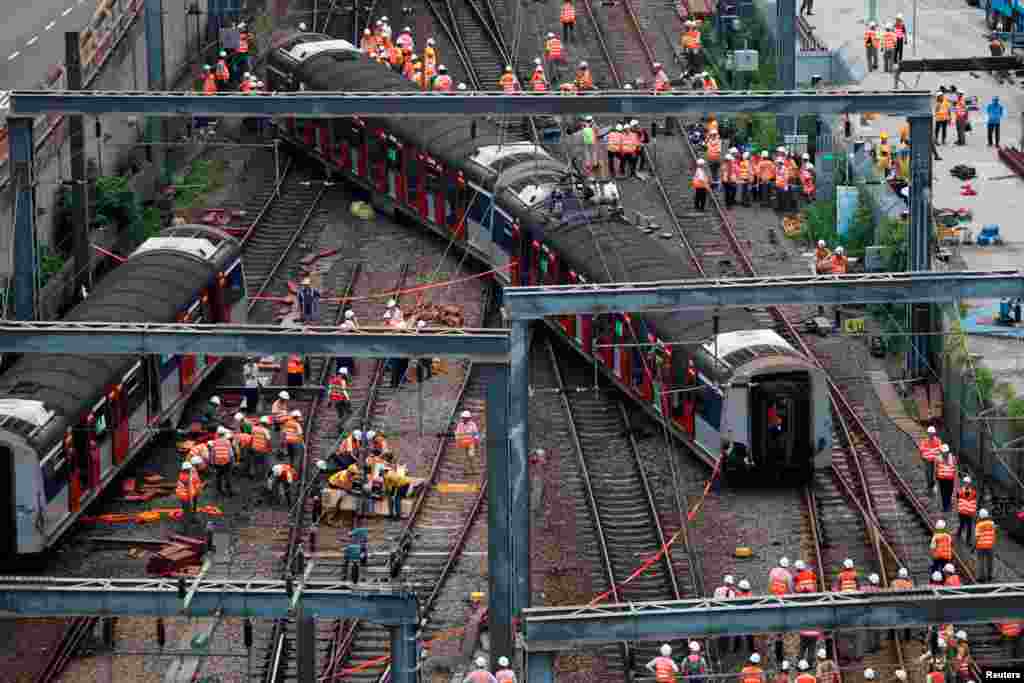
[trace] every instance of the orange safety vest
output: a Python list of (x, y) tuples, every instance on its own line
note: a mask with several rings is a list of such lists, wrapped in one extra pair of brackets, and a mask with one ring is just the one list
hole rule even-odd
[(639, 151), (640, 143), (640, 137), (638, 133), (632, 131), (623, 134), (622, 151), (625, 154), (635, 154)]
[(656, 681), (659, 683), (671, 683), (676, 681), (674, 664), (673, 660), (667, 657), (660, 656), (654, 659)]
[(990, 519), (984, 519), (977, 522), (975, 529), (976, 549), (993, 549), (996, 538), (996, 531), (994, 522)]
[(189, 452), (189, 458), (197, 456), (201, 458), (205, 463), (209, 461), (209, 446), (206, 442), (205, 443), (197, 444), (192, 447)]
[(952, 559), (952, 545), (951, 536), (945, 532), (936, 532), (933, 537), (933, 541), (935, 541), (935, 547), (932, 551), (932, 558), (936, 560), (948, 560)]
[(584, 70), (578, 70), (575, 78), (575, 82), (578, 89), (589, 89), (593, 88), (593, 79), (592, 74), (588, 68)]
[(287, 364), (287, 374), (304, 374), (304, 364), (300, 356), (296, 354), (292, 354), (289, 358)]
[(815, 592), (817, 589), (816, 575), (812, 570), (806, 569), (801, 571), (796, 575), (795, 582), (795, 591), (798, 593), (805, 593)]
[(751, 165), (749, 160), (745, 159), (739, 162), (739, 183), (749, 183), (751, 176)]
[(347, 381), (341, 375), (336, 375), (330, 379), (329, 388), (329, 401), (332, 402), (346, 401), (350, 400), (350, 395), (348, 389)]
[(896, 578), (891, 581), (890, 585), (892, 589), (897, 590), (909, 590), (913, 588), (913, 584), (909, 579), (901, 578)]
[(945, 683), (945, 677), (943, 672), (939, 671), (935, 671), (927, 674), (926, 677), (926, 683)]
[(403, 66), (403, 75), (407, 80), (412, 80), (413, 74), (415, 69), (414, 65), (418, 63), (410, 59), (405, 62)]
[(302, 444), (303, 436), (302, 426), (294, 419), (290, 419), (284, 423), (283, 427), (284, 431), (285, 441), (288, 444)]
[(270, 434), (266, 427), (259, 425), (253, 428), (252, 439), (252, 445), (254, 452), (262, 454), (268, 454), (272, 452), (272, 443)]
[(532, 88), (533, 92), (546, 92), (548, 89), (548, 85), (545, 76), (540, 72), (535, 72), (535, 73), (531, 80)]
[(702, 188), (707, 190), (709, 186), (706, 171), (699, 167), (695, 172), (691, 185), (695, 189)]
[(902, 21), (897, 21), (894, 26), (894, 31), (896, 35), (897, 39), (901, 39), (905, 37), (906, 32), (906, 28)]
[(877, 31), (869, 29), (864, 32), (864, 43), (866, 48), (872, 46), (876, 48), (880, 46), (880, 37)]
[(396, 45), (389, 50), (389, 62), (393, 67), (397, 67), (403, 64), (404, 58), (404, 54), (401, 47)]
[(935, 460), (936, 474), (936, 478), (942, 480), (953, 480), (956, 475), (956, 462), (954, 457), (953, 462), (946, 462), (944, 458), (940, 458)]
[(776, 171), (775, 180), (776, 187), (783, 190), (787, 188), (787, 174), (788, 168), (785, 163), (777, 163), (777, 167)]
[(451, 91), (452, 87), (452, 78), (446, 74), (440, 74), (434, 81), (432, 90), (446, 92)]
[(936, 435), (928, 438), (921, 440), (919, 444), (919, 451), (923, 459), (929, 462), (933, 462), (940, 453), (941, 441)]
[(958, 587), (962, 585), (961, 580), (959, 576), (954, 574), (945, 578), (944, 584), (945, 586)]
[(729, 163), (730, 171), (730, 180), (734, 183), (739, 182), (740, 176), (741, 162), (735, 159)]
[(949, 121), (949, 115), (950, 103), (944, 98), (935, 105), (934, 119), (938, 121)]
[(607, 151), (610, 153), (618, 153), (621, 149), (623, 133), (616, 131), (608, 132), (607, 139)]
[(797, 676), (795, 683), (816, 683), (816, 677), (810, 674), (804, 673)]
[(196, 495), (195, 487), (191, 471), (181, 471), (176, 487), (176, 497), (183, 503), (188, 503), (192, 501)]
[(498, 82), (502, 90), (507, 93), (512, 93), (516, 92), (516, 79), (513, 73), (504, 73)]
[(883, 35), (883, 41), (884, 49), (891, 50), (895, 48), (897, 40), (897, 34), (893, 31), (886, 31)]
[(998, 629), (1003, 636), (1007, 638), (1017, 638), (1021, 634), (1022, 628), (1022, 622), (1007, 622), (998, 624)]
[(856, 592), (858, 589), (857, 574), (855, 570), (843, 570), (838, 574), (840, 592)]
[(775, 177), (775, 164), (766, 158), (758, 163), (757, 175), (761, 183), (769, 183), (773, 181)]
[(659, 70), (655, 77), (655, 92), (666, 92), (671, 89), (670, 80), (664, 70)]
[(204, 94), (208, 95), (217, 94), (216, 76), (212, 73), (208, 73), (205, 77), (203, 86)]
[(844, 274), (847, 272), (848, 264), (847, 256), (836, 254), (832, 254), (832, 272), (835, 274)]
[(353, 453), (356, 447), (356, 443), (354, 437), (350, 434), (343, 440), (339, 444), (336, 450), (336, 454), (349, 454)]
[(560, 16), (560, 22), (563, 24), (574, 24), (576, 21), (576, 13), (574, 5), (572, 2), (565, 2), (562, 6)]
[(774, 595), (780, 596), (785, 595), (790, 591), (786, 581), (777, 576), (770, 579), (769, 588), (769, 592)]
[(214, 440), (211, 444), (213, 455), (213, 464), (221, 466), (230, 464), (232, 453), (231, 444), (229, 440), (224, 438)]
[(707, 149), (707, 157), (709, 161), (720, 161), (722, 144), (720, 136), (714, 136), (708, 140)]
[(425, 63), (430, 64), (436, 64), (436, 49), (428, 46), (424, 50), (424, 59)]
[(740, 683), (763, 683), (763, 671), (760, 667), (752, 665), (742, 667), (740, 679)]
[(809, 169), (802, 169), (800, 172), (801, 183), (805, 194), (809, 196), (813, 195), (815, 190), (814, 175)]
[(216, 64), (215, 69), (215, 79), (221, 81), (228, 81), (230, 78), (230, 73), (225, 61), (223, 59), (219, 59)]
[(562, 44), (560, 38), (554, 37), (556, 38), (551, 38), (546, 42), (545, 49), (547, 59), (552, 60), (557, 60), (562, 58)]
[(239, 33), (239, 46), (237, 52), (243, 54), (247, 54), (249, 51), (249, 46), (250, 34), (244, 31)]
[(253, 82), (247, 79), (241, 83), (240, 88), (240, 92), (244, 93), (248, 93), (252, 90), (253, 86)]
[(698, 31), (692, 30), (684, 33), (682, 37), (682, 44), (685, 49), (694, 50), (700, 49), (701, 45), (701, 33)]
[(251, 447), (253, 440), (252, 433), (239, 432), (234, 435), (235, 443), (239, 449), (243, 449)]

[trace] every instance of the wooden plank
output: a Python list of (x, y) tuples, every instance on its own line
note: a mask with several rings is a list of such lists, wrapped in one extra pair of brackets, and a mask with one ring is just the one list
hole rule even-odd
[(477, 483), (475, 484), (455, 483), (441, 482), (434, 486), (434, 489), (441, 493), (461, 493), (466, 494), (479, 492), (481, 486)]

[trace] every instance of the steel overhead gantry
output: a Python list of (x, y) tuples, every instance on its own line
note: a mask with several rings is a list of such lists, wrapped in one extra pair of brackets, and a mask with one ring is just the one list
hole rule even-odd
[(683, 636), (696, 637), (788, 632), (802, 629), (835, 630), (893, 628), (908, 628), (941, 623), (982, 624), (1019, 619), (1024, 607), (1024, 583), (1015, 583), (872, 593), (822, 593), (723, 600), (705, 599), (644, 603), (587, 605), (526, 609), (523, 614), (522, 642), (528, 655), (529, 683), (551, 681), (551, 663), (555, 652), (573, 648), (626, 641), (676, 640)]

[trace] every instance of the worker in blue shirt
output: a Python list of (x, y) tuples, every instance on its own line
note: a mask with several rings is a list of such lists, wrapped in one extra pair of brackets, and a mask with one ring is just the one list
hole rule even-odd
[(992, 100), (986, 107), (986, 113), (988, 118), (987, 127), (987, 146), (992, 147), (994, 138), (996, 147), (1000, 146), (1000, 127), (1001, 121), (1005, 114), (1005, 110), (1000, 101), (998, 96), (994, 96)]

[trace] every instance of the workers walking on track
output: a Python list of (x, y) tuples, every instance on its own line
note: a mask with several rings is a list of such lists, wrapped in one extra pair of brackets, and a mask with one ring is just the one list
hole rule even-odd
[(958, 587), (962, 585), (962, 582), (958, 574), (957, 575), (955, 566), (951, 563), (948, 563), (944, 566), (943, 571), (945, 576), (943, 584), (948, 587)]
[(878, 51), (880, 43), (876, 22), (870, 22), (868, 27), (864, 33), (864, 44), (866, 51), (866, 59), (868, 71), (872, 72), (878, 69)]
[(613, 130), (609, 131), (606, 137), (607, 159), (608, 159), (609, 175), (612, 178), (618, 177), (619, 173), (618, 169), (621, 158), (621, 153), (623, 141), (623, 125), (617, 124)]
[(639, 155), (641, 150), (640, 139), (640, 135), (635, 125), (631, 122), (624, 126), (621, 150), (622, 158), (622, 172), (625, 177), (636, 177), (636, 172)]
[(761, 659), (760, 655), (756, 652), (750, 655), (748, 663), (740, 670), (739, 683), (765, 683), (764, 671), (760, 665)]
[(943, 508), (943, 512), (949, 513), (951, 506), (953, 494), (956, 481), (956, 475), (957, 463), (947, 444), (943, 444), (940, 448), (940, 453), (938, 457), (935, 461), (935, 474), (938, 485)]
[(471, 460), (476, 458), (477, 450), (480, 440), (480, 434), (479, 429), (469, 410), (465, 410), (460, 414), (460, 418), (455, 430), (456, 446), (465, 449), (467, 455)]
[(210, 447), (215, 474), (218, 493), (228, 497), (233, 497), (231, 478), (231, 469), (236, 459), (233, 445), (230, 439), (230, 431), (223, 427), (218, 427), (217, 432), (219, 437), (210, 442)]
[(680, 44), (683, 49), (687, 64), (687, 70), (690, 72), (698, 72), (702, 70), (703, 66), (703, 59), (701, 39), (701, 33), (698, 26), (698, 22), (693, 20), (689, 20), (685, 22), (685, 29), (680, 38)]
[(197, 476), (193, 473), (191, 462), (186, 462), (182, 464), (176, 488), (176, 496), (181, 505), (183, 533), (189, 534), (193, 521), (196, 501), (198, 498), (200, 486)]
[(768, 575), (769, 585), (769, 592), (774, 595), (779, 596), (794, 593), (794, 581), (793, 576), (789, 569), (790, 562), (788, 558), (782, 557), (779, 561), (777, 566), (770, 570)]
[(402, 500), (407, 496), (411, 483), (411, 481), (407, 474), (407, 469), (403, 464), (397, 467), (387, 470), (384, 477), (384, 491), (390, 502), (390, 514), (391, 518), (397, 520), (401, 518), (401, 508)]
[(221, 84), (226, 84), (231, 78), (230, 71), (227, 64), (226, 59), (227, 56), (226, 51), (222, 50), (219, 53), (218, 59), (215, 65), (214, 74), (215, 72), (215, 79)]
[(513, 94), (517, 93), (521, 90), (520, 85), (511, 65), (507, 65), (504, 72), (499, 81), (499, 87), (507, 94)]
[(217, 93), (218, 89), (215, 75), (212, 71), (210, 65), (203, 65), (203, 77), (202, 75), (203, 82), (203, 93), (207, 95), (212, 95)]
[(496, 683), (496, 678), (487, 669), (487, 660), (482, 656), (478, 656), (475, 661), (476, 669), (468, 673), (463, 680), (463, 683)]
[[(735, 578), (731, 575), (726, 575), (723, 579), (722, 584), (714, 589), (713, 596), (716, 599), (730, 599), (736, 596), (735, 585)], [(731, 641), (730, 636), (723, 636), (718, 639), (718, 652), (722, 653), (727, 652)]]
[(706, 163), (704, 159), (698, 159), (696, 169), (691, 184), (695, 191), (694, 198), (694, 209), (701, 212), (705, 211), (708, 193), (710, 186), (707, 170), (705, 169)]
[(249, 469), (250, 477), (258, 476), (262, 477), (273, 449), (270, 430), (271, 420), (269, 416), (263, 416), (260, 420), (260, 424), (253, 427), (252, 440), (252, 456)]
[(751, 206), (753, 184), (756, 182), (753, 165), (751, 161), (749, 152), (744, 152), (739, 165), (738, 186), (738, 193), (741, 204), (745, 207)]
[(645, 666), (646, 669), (654, 673), (656, 678), (657, 683), (674, 683), (676, 680), (676, 674), (680, 672), (679, 668), (672, 658), (672, 647), (666, 643), (661, 646), (659, 656), (652, 659)]
[(794, 682), (795, 683), (816, 683), (816, 678), (811, 674), (809, 672), (810, 665), (807, 659), (803, 657), (803, 653), (801, 653), (801, 658), (798, 663), (797, 666), (799, 672)]
[(509, 659), (502, 655), (498, 660), (498, 667), (499, 667), (495, 673), (495, 679), (497, 683), (517, 683), (517, 679), (514, 670), (511, 669)]
[(991, 581), (993, 569), (993, 555), (996, 538), (996, 527), (986, 508), (978, 511), (978, 521), (975, 527), (975, 549), (977, 557), (977, 582), (982, 583)]
[(897, 66), (903, 59), (903, 50), (907, 36), (907, 30), (902, 13), (898, 13), (895, 18), (893, 27), (896, 37), (896, 44), (894, 54), (894, 61)]
[(805, 201), (809, 203), (814, 201), (816, 197), (816, 191), (815, 172), (813, 164), (806, 160), (800, 171), (800, 180), (802, 191), (802, 195)]
[(882, 36), (883, 60), (883, 65), (885, 73), (891, 73), (895, 65), (895, 54), (897, 41), (897, 37), (892, 22), (885, 24), (885, 29)]
[(348, 383), (348, 367), (342, 367), (331, 378), (329, 384), (329, 402), (334, 405), (336, 412), (340, 430), (342, 423), (352, 410), (351, 405), (351, 396)]
[(709, 177), (713, 187), (717, 188), (720, 178), (720, 173), (722, 153), (722, 141), (716, 127), (714, 130), (709, 130), (706, 141), (706, 157), (709, 173)]
[(292, 465), (285, 463), (278, 463), (273, 466), (267, 480), (267, 490), (273, 499), (279, 501), (283, 499), (286, 503), (289, 509), (293, 506), (293, 491), (298, 481), (298, 473)]
[(722, 166), (721, 179), (725, 197), (725, 204), (727, 208), (734, 206), (736, 195), (736, 183), (738, 168), (734, 155), (731, 152), (725, 155), (724, 162)]
[(290, 464), (295, 465), (297, 455), (301, 460), (304, 450), (304, 437), (301, 412), (297, 410), (290, 411), (288, 419), (284, 421), (282, 428), (284, 435), (285, 448)]
[(940, 518), (934, 524), (935, 531), (931, 540), (930, 547), (932, 560), (930, 572), (940, 572), (946, 564), (952, 560), (952, 539), (950, 535), (946, 530), (946, 522)]
[(942, 443), (938, 437), (934, 426), (929, 426), (927, 429), (928, 436), (919, 443), (919, 452), (921, 456), (925, 474), (926, 490), (930, 496), (935, 480), (935, 467), (934, 463), (941, 451)]
[(682, 663), (682, 672), (685, 678), (688, 683), (704, 683), (705, 679), (709, 671), (707, 662), (705, 658), (701, 653), (701, 645), (696, 641), (690, 641), (688, 645), (689, 653), (684, 659)]
[(565, 59), (562, 41), (553, 33), (548, 33), (546, 37), (545, 48), (544, 52), (545, 56), (545, 60), (549, 63), (554, 64), (564, 63)]
[(560, 12), (560, 21), (562, 29), (562, 38), (567, 43), (575, 42), (574, 37), (576, 22), (576, 11), (573, 0), (563, 0)]

